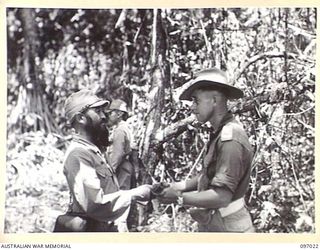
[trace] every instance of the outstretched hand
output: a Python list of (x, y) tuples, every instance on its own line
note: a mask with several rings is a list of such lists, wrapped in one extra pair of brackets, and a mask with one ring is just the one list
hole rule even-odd
[(173, 186), (168, 183), (157, 183), (152, 186), (152, 193), (154, 197), (158, 199), (160, 203), (167, 204), (175, 203), (177, 200), (180, 193), (180, 191), (176, 190)]
[(158, 198), (162, 193), (164, 189), (170, 187), (170, 184), (165, 182), (157, 182), (159, 183), (154, 183), (152, 186), (151, 192), (152, 194), (152, 198)]
[(130, 190), (131, 196), (132, 201), (149, 201), (151, 198), (151, 192), (152, 186), (150, 185), (145, 184), (138, 187)]
[(162, 194), (158, 197), (158, 200), (161, 202), (159, 203), (167, 204), (176, 203), (178, 198), (180, 194), (180, 191), (177, 190), (170, 186), (170, 187), (167, 188), (163, 190)]

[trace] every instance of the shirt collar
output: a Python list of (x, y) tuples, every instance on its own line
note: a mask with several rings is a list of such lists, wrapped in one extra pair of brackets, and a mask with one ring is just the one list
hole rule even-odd
[(79, 135), (73, 135), (73, 141), (77, 143), (79, 143), (83, 145), (84, 145), (89, 148), (93, 151), (97, 153), (101, 154), (101, 152), (99, 148), (95, 145), (89, 141), (85, 139)]
[[(84, 146), (88, 149), (95, 153), (96, 155), (102, 159), (102, 160), (107, 166), (112, 173), (114, 173), (114, 171), (111, 167), (106, 161), (103, 155), (98, 147), (89, 141), (78, 135), (74, 135), (73, 138), (73, 142), (81, 144)], [(118, 186), (120, 185), (118, 184), (117, 184)]]
[(216, 135), (220, 132), (223, 127), (224, 126), (229, 122), (234, 119), (234, 117), (232, 113), (230, 112), (232, 111), (228, 111), (224, 116), (221, 121), (219, 126), (217, 130), (214, 131), (215, 136)]

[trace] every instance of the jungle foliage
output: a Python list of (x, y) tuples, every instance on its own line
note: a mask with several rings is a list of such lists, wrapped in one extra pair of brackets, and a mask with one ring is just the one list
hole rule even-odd
[[(54, 217), (65, 209), (69, 200), (67, 187), (62, 172), (63, 155), (70, 138), (63, 113), (63, 103), (68, 95), (81, 88), (89, 87), (104, 98), (123, 98), (130, 106), (132, 115), (130, 121), (134, 131), (136, 144), (147, 171), (157, 180), (180, 180), (196, 174), (201, 168), (200, 163), (193, 172), (189, 173), (207, 138), (208, 126), (202, 126), (188, 119), (190, 112), (188, 104), (178, 101), (179, 88), (198, 70), (214, 66), (227, 70), (231, 81), (245, 92), (245, 97), (237, 102), (230, 102), (230, 108), (244, 124), (255, 151), (250, 187), (246, 197), (254, 222), (258, 232), (315, 232), (315, 178), (314, 174), (315, 108), (316, 8), (222, 8), (200, 9), (27, 9), (8, 8), (7, 13), (7, 47), (8, 51), (7, 78), (7, 168), (5, 232), (45, 232), (51, 230)], [(198, 230), (185, 212), (177, 207), (161, 207), (149, 214), (147, 224), (141, 227), (140, 231), (175, 231), (190, 232)], [(142, 182), (149, 181), (146, 175)]]

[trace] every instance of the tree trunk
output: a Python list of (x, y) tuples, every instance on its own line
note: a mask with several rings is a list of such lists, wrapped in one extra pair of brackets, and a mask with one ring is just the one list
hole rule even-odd
[(15, 129), (22, 133), (24, 132), (31, 131), (43, 130), (47, 132), (51, 132), (56, 129), (55, 124), (50, 114), (48, 107), (48, 103), (45, 103), (43, 86), (40, 79), (40, 71), (37, 65), (38, 56), (38, 52), (40, 45), (37, 24), (35, 20), (35, 14), (33, 9), (22, 8), (20, 11), (20, 16), (25, 40), (24, 41), (24, 46), (22, 50), (22, 58), (21, 63), (23, 69), (19, 76), (21, 83), (16, 107), (13, 110), (9, 120), (9, 130)]
[[(170, 68), (167, 59), (167, 38), (161, 17), (161, 10), (154, 10), (152, 46), (150, 66), (151, 66), (150, 88), (148, 97), (149, 101), (147, 116), (146, 121), (146, 125), (143, 137), (140, 142), (139, 151), (141, 158), (146, 170), (142, 179), (142, 183), (150, 183), (150, 179), (154, 174), (157, 165), (161, 157), (161, 152), (155, 148), (156, 138), (156, 133), (163, 126), (161, 118), (162, 118), (162, 112), (164, 105), (165, 88), (169, 86), (170, 80)], [(140, 208), (139, 217), (139, 224), (145, 224), (148, 215), (145, 208)], [(158, 209), (157, 208), (154, 203), (154, 209)]]
[(161, 10), (154, 10), (153, 37), (151, 64), (152, 69), (151, 76), (151, 81), (149, 95), (149, 105), (148, 116), (146, 120), (146, 126), (144, 136), (140, 143), (140, 152), (141, 158), (149, 173), (153, 173), (158, 162), (159, 158), (156, 151), (154, 150), (155, 138), (156, 133), (162, 125), (161, 117), (164, 104), (164, 97), (165, 89), (168, 85), (164, 84), (170, 82), (170, 75), (168, 74), (169, 68), (169, 64), (167, 60), (167, 38), (161, 17)]

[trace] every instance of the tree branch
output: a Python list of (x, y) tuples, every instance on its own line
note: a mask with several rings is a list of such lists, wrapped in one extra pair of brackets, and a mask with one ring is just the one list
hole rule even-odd
[[(195, 116), (191, 116), (170, 125), (163, 129), (158, 129), (152, 144), (152, 146), (156, 148), (160, 146), (164, 143), (178, 136), (187, 130), (188, 125), (195, 121)], [(233, 113), (238, 114), (248, 112), (254, 110), (258, 103), (262, 103), (275, 104), (285, 100), (285, 97), (279, 98), (272, 98), (270, 94), (266, 94), (266, 95), (254, 97), (254, 98), (247, 99), (235, 106)], [(314, 131), (314, 129), (306, 124), (302, 124), (307, 128)], [(297, 95), (304, 93), (306, 89), (302, 89)], [(303, 121), (297, 120), (301, 123)]]
[(310, 33), (309, 32), (305, 30), (295, 26), (291, 24), (288, 24), (288, 27), (293, 31), (295, 35), (302, 35), (308, 38), (309, 39), (316, 39), (316, 34)]
[(186, 118), (170, 125), (163, 129), (158, 129), (156, 133), (155, 138), (153, 142), (154, 147), (158, 147), (164, 143), (172, 139), (173, 138), (175, 138), (186, 130), (188, 125), (195, 121), (197, 119), (193, 116), (190, 116)]
[(250, 65), (260, 60), (268, 58), (283, 58), (287, 57), (289, 59), (293, 59), (296, 57), (292, 54), (288, 54), (285, 52), (268, 52), (257, 55), (256, 55), (248, 59), (248, 60), (241, 68), (238, 73), (236, 73), (234, 78), (233, 83), (239, 79), (240, 77)]
[(153, 18), (152, 35), (151, 53), (151, 64), (154, 66), (156, 62), (156, 58), (157, 40), (157, 17), (158, 11), (159, 10), (155, 9), (153, 11)]
[(122, 25), (123, 27), (123, 24), (126, 18), (127, 10), (128, 9), (123, 9), (120, 14), (118, 19), (115, 25), (115, 29), (117, 29), (121, 27)]

